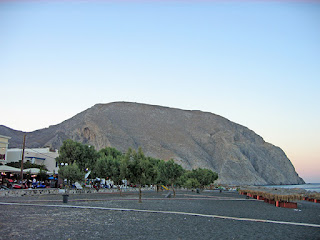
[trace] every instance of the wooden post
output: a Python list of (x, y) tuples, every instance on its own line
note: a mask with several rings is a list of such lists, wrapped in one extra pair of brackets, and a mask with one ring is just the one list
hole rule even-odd
[(141, 184), (139, 184), (139, 203), (142, 203), (141, 194), (142, 196), (141, 185)]
[(22, 152), (21, 167), (21, 184), (23, 180), (23, 165), (24, 157), (25, 145), (26, 135), (24, 135), (23, 140), (23, 147)]

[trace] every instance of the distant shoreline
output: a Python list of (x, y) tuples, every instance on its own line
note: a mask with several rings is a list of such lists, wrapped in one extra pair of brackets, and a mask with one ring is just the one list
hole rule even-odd
[(291, 189), (301, 189), (310, 192), (320, 192), (320, 183), (305, 183), (307, 184), (290, 185), (266, 185), (262, 187), (270, 188), (274, 188)]

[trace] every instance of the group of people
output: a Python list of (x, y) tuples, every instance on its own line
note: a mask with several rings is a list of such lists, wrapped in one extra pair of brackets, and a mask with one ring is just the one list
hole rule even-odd
[(46, 188), (48, 187), (53, 188), (57, 187), (57, 181), (51, 181), (47, 180), (43, 181), (38, 180), (35, 178), (31, 179), (25, 179), (21, 181), (22, 180), (14, 179), (2, 179), (2, 182), (1, 180), (0, 185), (2, 185), (9, 189), (14, 189), (12, 188), (19, 189), (23, 189), (34, 188), (32, 189), (39, 188)]
[(114, 187), (113, 181), (107, 181), (104, 179), (88, 179), (86, 182), (86, 186), (89, 187), (97, 189), (104, 188), (110, 188), (110, 189)]

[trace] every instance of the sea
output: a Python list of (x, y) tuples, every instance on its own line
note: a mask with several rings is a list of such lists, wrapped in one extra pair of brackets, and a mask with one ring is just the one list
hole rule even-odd
[(303, 189), (309, 191), (320, 192), (320, 183), (305, 183), (307, 184), (295, 185), (269, 185), (264, 187), (279, 188), (298, 188)]

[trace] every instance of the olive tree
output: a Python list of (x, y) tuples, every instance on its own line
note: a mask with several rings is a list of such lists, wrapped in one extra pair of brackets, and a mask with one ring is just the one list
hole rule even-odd
[(77, 142), (70, 139), (66, 140), (65, 140), (59, 150), (59, 155), (56, 159), (56, 160), (59, 164), (60, 165), (65, 165), (66, 163), (69, 165), (76, 163), (80, 170), (83, 171), (87, 168), (91, 169), (93, 168), (95, 163), (99, 156), (93, 146), (85, 145), (82, 144)]
[(180, 180), (185, 181), (181, 184), (187, 188), (199, 188), (204, 189), (204, 187), (212, 183), (216, 180), (218, 179), (218, 174), (209, 169), (208, 169), (196, 168), (198, 169), (194, 169), (191, 171), (186, 171), (184, 175)]
[(71, 164), (65, 165), (60, 167), (58, 173), (60, 178), (61, 177), (63, 179), (67, 179), (68, 184), (69, 186), (75, 182), (84, 180), (84, 178), (85, 174), (83, 170), (82, 172), (76, 163)]
[(143, 202), (142, 201), (141, 199), (142, 197), (141, 186), (146, 184), (150, 184), (153, 177), (156, 173), (156, 169), (155, 167), (151, 162), (144, 154), (141, 148), (139, 148), (137, 153), (131, 149), (128, 150), (121, 162), (121, 176), (129, 181), (138, 185), (139, 187), (139, 203)]
[(184, 170), (180, 164), (175, 163), (173, 159), (163, 163), (162, 161), (158, 166), (160, 175), (160, 179), (170, 184), (172, 188), (174, 195), (175, 198), (176, 194), (176, 193), (174, 185), (175, 185), (184, 172)]

